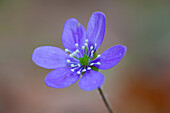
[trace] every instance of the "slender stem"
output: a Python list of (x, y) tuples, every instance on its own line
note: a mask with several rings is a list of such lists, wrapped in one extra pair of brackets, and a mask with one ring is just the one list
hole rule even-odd
[(109, 112), (109, 113), (113, 113), (112, 109), (111, 108), (111, 104), (110, 106), (108, 99), (107, 101), (107, 97), (106, 97), (102, 88), (98, 88), (98, 90), (102, 98), (104, 103), (105, 103), (105, 105), (107, 108)]

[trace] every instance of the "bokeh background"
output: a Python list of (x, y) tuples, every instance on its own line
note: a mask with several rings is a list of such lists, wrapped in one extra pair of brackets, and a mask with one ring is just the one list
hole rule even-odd
[(170, 0), (0, 0), (0, 113), (107, 113), (107, 110), (102, 101), (97, 91), (93, 91), (89, 92), (79, 89), (77, 83), (65, 89), (54, 89), (46, 86), (43, 79), (50, 70), (44, 69), (37, 66), (31, 61), (32, 52), (36, 47), (44, 45), (56, 46), (64, 49), (61, 39), (63, 25), (68, 18), (76, 18), (86, 27), (86, 26), (91, 15), (94, 11), (101, 11), (105, 13), (107, 18), (107, 26), (105, 38), (99, 50), (99, 53), (114, 45), (119, 44), (126, 45), (128, 49), (127, 53), (123, 60), (118, 65), (111, 69), (106, 71), (101, 71), (105, 76), (105, 83), (103, 87), (115, 113), (170, 113)]

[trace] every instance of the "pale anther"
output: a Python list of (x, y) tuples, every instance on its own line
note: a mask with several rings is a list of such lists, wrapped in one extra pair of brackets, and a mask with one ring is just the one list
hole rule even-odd
[(71, 64), (71, 67), (75, 67), (75, 65), (73, 64)]
[(74, 52), (68, 56), (73, 57), (74, 57), (75, 53)]
[(95, 64), (93, 63), (90, 64), (91, 66)]
[(93, 51), (92, 49), (91, 54), (94, 53), (94, 49)]
[(85, 48), (85, 46), (82, 46), (83, 51)]
[(100, 54), (96, 56), (98, 57), (102, 56), (100, 55)]
[(97, 43), (95, 43), (95, 48), (97, 45)]
[(92, 68), (90, 67), (86, 68), (89, 70)]
[(69, 52), (69, 50), (67, 49), (65, 49), (65, 52)]
[(93, 47), (93, 46), (91, 46), (90, 48), (92, 51)]
[(82, 72), (85, 72), (86, 70), (87, 69), (83, 69)]
[(78, 47), (78, 44), (76, 42), (75, 47)]
[(74, 69), (71, 69), (72, 72), (74, 72)]
[(72, 62), (68, 59), (67, 62), (68, 63)]
[(102, 63), (98, 62), (95, 64), (99, 65)]
[(68, 56), (72, 57), (75, 55), (71, 54)]
[(88, 39), (86, 39), (85, 42), (88, 42)]
[(78, 64), (77, 63), (78, 67), (82, 67), (80, 66), (82, 65)]
[(87, 43), (84, 44), (87, 48), (88, 44)]
[(77, 74), (80, 74), (82, 72), (78, 71), (77, 70)]
[(74, 56), (78, 53), (76, 51), (72, 53), (73, 55)]
[(76, 52), (77, 53), (80, 51), (77, 49)]

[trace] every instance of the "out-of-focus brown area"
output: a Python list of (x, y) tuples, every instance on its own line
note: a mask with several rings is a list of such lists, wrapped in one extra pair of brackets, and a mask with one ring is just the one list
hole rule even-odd
[(116, 66), (109, 70), (101, 71), (105, 76), (105, 83), (103, 86), (109, 100), (115, 112), (116, 113), (170, 113), (170, 41), (170, 2), (167, 0), (145, 0), (141, 1), (137, 0), (119, 0), (121, 1), (113, 0), (53, 0), (49, 1), (47, 0), (0, 0), (0, 113), (107, 113), (107, 110), (102, 101), (97, 91), (86, 92), (80, 89), (79, 88), (77, 83), (65, 89), (55, 89), (47, 87), (44, 82), (44, 78), (50, 70), (44, 69), (37, 66), (31, 61), (32, 52), (36, 47), (44, 45), (56, 46), (63, 49), (61, 38), (63, 26), (65, 22), (68, 18), (77, 18), (86, 28), (86, 26), (91, 15), (94, 11), (101, 11), (105, 13), (107, 18), (107, 26), (105, 38), (102, 45), (99, 49), (99, 53), (116, 44), (126, 45), (128, 49), (125, 58)]

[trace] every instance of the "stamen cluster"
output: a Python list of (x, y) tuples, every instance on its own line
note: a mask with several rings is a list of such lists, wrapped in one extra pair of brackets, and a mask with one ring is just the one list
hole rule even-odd
[(87, 70), (91, 70), (93, 66), (94, 67), (95, 65), (99, 65), (101, 64), (97, 58), (101, 55), (96, 56), (96, 50), (97, 44), (96, 42), (93, 46), (89, 46), (88, 43), (88, 39), (86, 39), (84, 45), (81, 47), (79, 47), (79, 46), (76, 42), (75, 47), (78, 48), (74, 51), (71, 51), (67, 49), (65, 49), (65, 52), (69, 52), (70, 54), (69, 53), (70, 58), (68, 59), (67, 60), (68, 66), (71, 67), (71, 71), (73, 72), (77, 72), (77, 74), (80, 74), (87, 71)]

